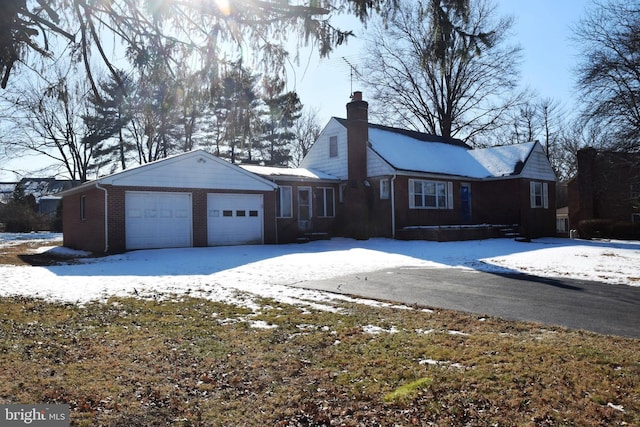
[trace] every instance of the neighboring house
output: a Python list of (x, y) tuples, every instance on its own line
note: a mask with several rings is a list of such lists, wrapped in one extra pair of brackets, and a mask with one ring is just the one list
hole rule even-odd
[(35, 200), (38, 212), (45, 215), (54, 216), (62, 198), (57, 195), (62, 191), (74, 187), (74, 182), (70, 180), (62, 180), (54, 178), (23, 178), (18, 182), (8, 182), (0, 183), (0, 203), (6, 203), (12, 199), (17, 185), (21, 185), (25, 195), (32, 195)]
[(568, 206), (563, 206), (565, 207), (557, 208), (556, 213), (556, 232), (558, 236), (566, 237), (570, 235), (569, 216), (569, 210)]
[(11, 200), (14, 192), (16, 183), (14, 182), (0, 182), (0, 203), (5, 204)]
[(37, 204), (38, 213), (50, 216), (54, 216), (62, 198), (57, 194), (74, 186), (74, 181), (70, 180), (64, 180), (53, 178), (23, 178), (19, 183), (22, 185), (25, 195), (33, 195)]
[(347, 107), (347, 119), (332, 118), (297, 169), (231, 164), (200, 150), (158, 161), (93, 181), (64, 192), (63, 221), (65, 246), (99, 252), (112, 252), (144, 248), (261, 243), (281, 243), (328, 236), (344, 236), (362, 239), (376, 236), (408, 239), (417, 238), (452, 240), (493, 237), (499, 229), (514, 228), (524, 237), (555, 235), (555, 176), (540, 144), (532, 143), (473, 150), (462, 142), (405, 130), (368, 124), (368, 105), (357, 91)]
[(606, 151), (599, 151), (593, 148), (586, 148), (578, 151), (578, 171), (576, 177), (569, 182), (569, 222), (571, 228), (577, 228), (581, 221), (592, 219), (603, 219), (624, 222), (640, 222), (640, 153), (629, 153)]

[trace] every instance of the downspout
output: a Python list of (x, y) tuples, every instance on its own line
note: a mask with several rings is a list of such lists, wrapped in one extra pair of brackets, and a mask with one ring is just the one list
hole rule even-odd
[(396, 231), (395, 204), (395, 185), (396, 175), (395, 173), (392, 177), (390, 185), (391, 197), (391, 218), (392, 234), (392, 238), (395, 239), (396, 237)]
[(109, 250), (108, 229), (108, 193), (106, 188), (101, 187), (99, 183), (96, 183), (96, 189), (104, 191), (104, 220), (105, 246), (104, 251), (106, 254)]
[(277, 207), (279, 202), (278, 197), (278, 189), (277, 187), (274, 191), (276, 202), (274, 205), (274, 213), (275, 233), (275, 244), (279, 244), (279, 236), (278, 238), (279, 233), (278, 226), (278, 222)]

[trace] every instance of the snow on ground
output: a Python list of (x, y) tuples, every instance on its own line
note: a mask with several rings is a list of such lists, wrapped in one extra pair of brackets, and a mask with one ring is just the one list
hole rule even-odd
[[(398, 241), (389, 239), (375, 239), (360, 241), (339, 238), (302, 244), (171, 249), (134, 251), (100, 258), (83, 258), (85, 254), (64, 248), (44, 245), (37, 251), (51, 251), (59, 254), (80, 256), (80, 262), (74, 264), (40, 267), (0, 265), (0, 296), (17, 295), (36, 297), (52, 300), (79, 303), (106, 299), (111, 296), (130, 296), (155, 297), (171, 294), (198, 296), (257, 309), (260, 305), (256, 298), (267, 297), (286, 303), (298, 304), (330, 311), (334, 300), (352, 300), (347, 297), (289, 286), (304, 281), (330, 278), (394, 267), (417, 268), (460, 268), (491, 272), (520, 272), (548, 277), (567, 277), (621, 285), (640, 286), (640, 242), (612, 241), (588, 241), (548, 238), (522, 244), (506, 238), (461, 242)], [(0, 250), (19, 241), (61, 239), (61, 235), (41, 234), (15, 235), (0, 232)]]

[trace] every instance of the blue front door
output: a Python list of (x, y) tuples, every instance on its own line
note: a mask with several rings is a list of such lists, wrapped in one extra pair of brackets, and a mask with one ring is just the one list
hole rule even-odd
[(461, 203), (461, 223), (470, 223), (472, 216), (471, 191), (471, 183), (461, 183), (460, 191)]

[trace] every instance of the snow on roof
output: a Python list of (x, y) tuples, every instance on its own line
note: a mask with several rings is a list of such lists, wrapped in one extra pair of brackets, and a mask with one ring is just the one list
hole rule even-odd
[(0, 194), (12, 194), (15, 188), (16, 182), (12, 182), (8, 183), (7, 182), (3, 182), (1, 183), (0, 184)]
[(417, 139), (410, 136), (379, 127), (369, 126), (369, 141), (373, 150), (386, 160), (390, 165), (399, 170), (481, 178), (508, 176), (517, 173), (516, 169), (518, 162), (525, 162), (535, 143), (530, 143), (471, 150), (459, 144), (451, 144), (443, 141), (438, 137), (434, 137), (434, 142), (423, 138)]
[(512, 174), (520, 172), (516, 170), (518, 163), (524, 164), (535, 146), (535, 142), (530, 142), (526, 143), (489, 147), (488, 148), (471, 150), (470, 154), (487, 169), (492, 176), (496, 177), (512, 175)]
[(290, 168), (270, 166), (248, 165), (239, 165), (244, 169), (252, 173), (265, 177), (280, 177), (320, 179), (321, 180), (334, 180), (338, 181), (339, 179), (335, 176), (311, 169), (303, 168)]

